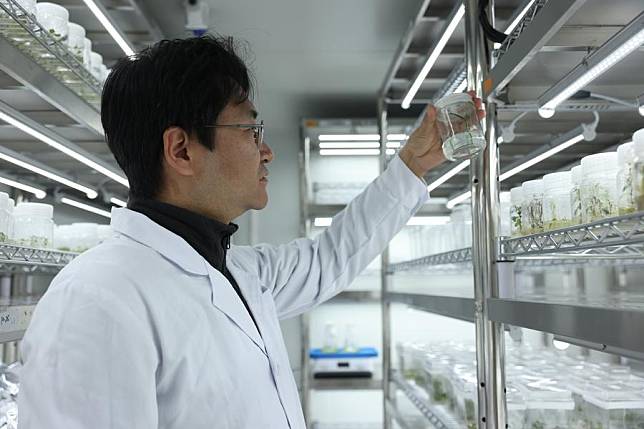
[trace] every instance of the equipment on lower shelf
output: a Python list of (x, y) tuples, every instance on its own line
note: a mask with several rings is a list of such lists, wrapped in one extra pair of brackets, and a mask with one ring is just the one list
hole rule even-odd
[(355, 350), (341, 350), (330, 352), (326, 352), (321, 349), (312, 349), (309, 355), (312, 361), (313, 375), (314, 378), (371, 378), (373, 375), (375, 364), (378, 353), (376, 349), (372, 347), (365, 347)]

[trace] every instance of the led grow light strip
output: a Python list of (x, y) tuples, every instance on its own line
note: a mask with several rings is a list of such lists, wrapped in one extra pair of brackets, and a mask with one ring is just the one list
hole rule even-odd
[[(380, 134), (322, 134), (317, 137), (320, 142), (357, 142), (361, 141), (372, 142), (380, 142)], [(405, 140), (409, 137), (405, 134), (387, 134), (387, 140), (392, 141), (400, 141)]]
[(0, 110), (0, 119), (28, 134), (44, 143), (60, 151), (115, 181), (129, 188), (129, 186), (127, 179), (104, 167), (92, 160), (44, 134), (23, 122)]
[(431, 183), (427, 187), (429, 193), (434, 190), (447, 181), (466, 168), (470, 166), (470, 159), (462, 162)]
[(0, 183), (4, 184), (8, 186), (28, 192), (34, 195), (36, 198), (41, 199), (45, 198), (47, 194), (44, 190), (22, 183), (16, 181), (5, 177), (0, 177)]
[(66, 197), (61, 198), (61, 203), (81, 209), (104, 217), (111, 218), (111, 213), (108, 211), (86, 204)]
[(98, 195), (97, 191), (66, 178), (60, 175), (44, 169), (17, 157), (12, 155), (10, 151), (4, 148), (0, 148), (0, 159), (4, 160), (8, 162), (28, 170), (45, 177), (62, 184), (85, 193), (88, 198), (95, 199)]
[(446, 203), (446, 208), (451, 209), (457, 205), (458, 204), (467, 200), (471, 197), (471, 191), (468, 191), (455, 197), (451, 199)]
[(583, 140), (585, 140), (583, 134), (579, 134), (550, 149), (503, 173), (499, 176), (499, 180), (503, 181), (532, 166), (566, 149)]
[(319, 145), (320, 149), (377, 149), (381, 146), (379, 142), (320, 142)]
[(644, 43), (644, 12), (643, 12), (597, 50), (585, 59), (567, 75), (540, 97), (538, 114), (545, 119), (553, 116), (557, 106), (597, 78), (638, 48)]
[(463, 17), (465, 12), (464, 5), (460, 4), (452, 14), (448, 25), (446, 26), (445, 30), (431, 52), (416, 78), (409, 89), (401, 104), (402, 109), (408, 109), (413, 99), (432, 68)]
[[(380, 149), (320, 149), (320, 155), (325, 156), (375, 156), (380, 155)], [(386, 155), (395, 155), (395, 149), (386, 149)]]
[(99, 21), (127, 56), (131, 56), (135, 53), (133, 49), (126, 40), (122, 33), (115, 26), (105, 12), (103, 8), (98, 5), (94, 0), (82, 0)]
[[(407, 222), (406, 226), (426, 226), (443, 225), (448, 223), (451, 217), (447, 216), (414, 216)], [(332, 217), (316, 217), (314, 220), (314, 226), (319, 227), (329, 227), (332, 223)]]
[(125, 207), (127, 206), (127, 202), (122, 200), (115, 197), (111, 197), (113, 198), (110, 198), (110, 203), (117, 205), (121, 207)]

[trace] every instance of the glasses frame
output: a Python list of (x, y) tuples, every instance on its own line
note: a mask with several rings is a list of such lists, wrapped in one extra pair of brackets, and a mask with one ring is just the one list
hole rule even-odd
[(254, 137), (257, 147), (260, 148), (263, 143), (264, 137), (264, 122), (262, 119), (259, 123), (241, 124), (226, 124), (206, 125), (205, 128), (223, 128), (254, 129)]

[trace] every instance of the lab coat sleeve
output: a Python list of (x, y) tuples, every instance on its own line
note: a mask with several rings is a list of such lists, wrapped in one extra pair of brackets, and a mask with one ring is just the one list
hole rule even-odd
[(98, 294), (87, 285), (73, 285), (74, 280), (66, 280), (51, 287), (36, 309), (22, 345), (23, 364), (19, 397), (19, 429), (132, 429), (156, 429), (158, 425), (155, 376), (158, 358), (153, 345), (140, 318), (135, 316), (132, 311), (103, 293)]
[(345, 289), (366, 266), (383, 251), (387, 244), (415, 213), (429, 198), (425, 182), (415, 176), (399, 157), (394, 157), (387, 169), (344, 209), (333, 218), (332, 225), (314, 239), (299, 239), (281, 246), (260, 245), (253, 248), (259, 277), (264, 287), (271, 289), (279, 318), (285, 318), (295, 316), (328, 299)]

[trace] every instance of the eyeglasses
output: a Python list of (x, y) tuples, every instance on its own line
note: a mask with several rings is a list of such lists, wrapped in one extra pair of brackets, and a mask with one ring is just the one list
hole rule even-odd
[(209, 128), (232, 128), (249, 129), (253, 129), (255, 142), (258, 148), (262, 145), (264, 136), (264, 120), (257, 124), (226, 124), (208, 125), (204, 127)]

